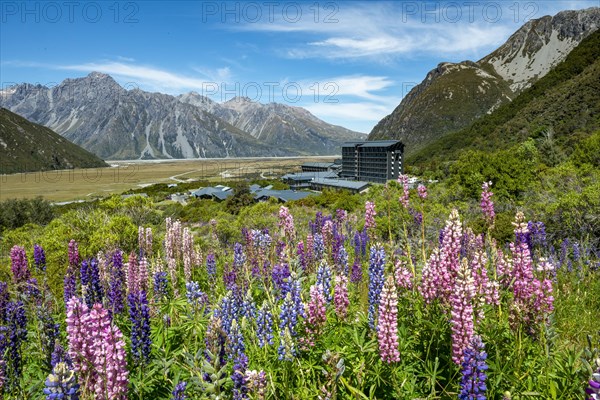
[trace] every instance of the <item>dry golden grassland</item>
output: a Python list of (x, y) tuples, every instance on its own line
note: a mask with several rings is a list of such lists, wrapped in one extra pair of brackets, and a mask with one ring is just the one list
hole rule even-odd
[(254, 158), (160, 161), (113, 161), (110, 168), (98, 168), (22, 173), (0, 176), (0, 201), (12, 198), (30, 198), (41, 196), (50, 201), (63, 201), (84, 200), (122, 192), (132, 188), (138, 188), (157, 183), (175, 183), (196, 180), (223, 181), (241, 179), (248, 176), (275, 179), (290, 171), (299, 170), (302, 163), (309, 161), (332, 161), (335, 157), (321, 157), (283, 158)]

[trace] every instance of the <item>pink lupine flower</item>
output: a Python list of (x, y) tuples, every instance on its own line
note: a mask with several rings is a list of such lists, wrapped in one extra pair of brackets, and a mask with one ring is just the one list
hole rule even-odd
[(410, 290), (413, 288), (413, 276), (410, 270), (406, 266), (405, 260), (401, 259), (396, 262), (394, 274), (396, 285), (399, 288)]
[(326, 302), (325, 298), (323, 294), (323, 287), (319, 285), (312, 285), (310, 289), (310, 299), (307, 305), (307, 322), (314, 327), (320, 327), (324, 325), (326, 321)]
[(441, 279), (442, 274), (441, 271), (441, 266), (440, 251), (436, 247), (433, 251), (422, 270), (421, 283), (418, 288), (421, 295), (427, 304), (429, 304), (441, 296), (441, 293), (446, 291), (446, 288), (442, 287), (443, 283)]
[(451, 312), (452, 348), (452, 358), (455, 363), (460, 365), (463, 359), (464, 351), (468, 346), (473, 336), (474, 328), (473, 307), (472, 303), (476, 293), (472, 272), (466, 259), (464, 259), (458, 272), (454, 289), (450, 296)]
[(375, 217), (377, 213), (376, 214), (375, 207), (375, 203), (368, 200), (365, 204), (365, 221), (364, 228), (368, 231), (372, 231), (376, 226)]
[(490, 190), (491, 185), (492, 187), (492, 181), (488, 182), (484, 182), (482, 186), (481, 201), (480, 205), (485, 218), (489, 223), (493, 223), (495, 218), (494, 204), (491, 198), (493, 194)]
[(25, 250), (23, 247), (17, 246), (16, 245), (11, 248), (10, 254), (11, 262), (11, 268), (13, 276), (13, 281), (18, 284), (25, 282), (30, 279), (30, 272), (28, 266), (28, 262)]
[(153, 241), (152, 227), (147, 227), (146, 230), (146, 234), (145, 251), (148, 257), (152, 255)]
[(294, 220), (288, 208), (284, 206), (281, 206), (279, 212), (279, 226), (282, 230), (284, 238), (285, 236), (289, 241), (293, 241), (295, 238), (295, 229)]
[(389, 275), (385, 283), (381, 295), (379, 309), (378, 327), (377, 331), (380, 355), (383, 362), (391, 363), (400, 361), (397, 327), (397, 298), (396, 289), (394, 283), (394, 277)]
[(69, 355), (73, 361), (73, 365), (85, 393), (90, 395), (94, 394), (94, 399), (111, 400), (125, 400), (127, 396), (128, 384), (125, 346), (120, 329), (112, 324), (108, 311), (103, 308), (101, 304), (96, 304), (90, 309), (77, 298), (73, 297), (68, 303), (67, 314), (67, 331), (69, 343)]
[(402, 195), (399, 199), (400, 203), (405, 207), (403, 208), (408, 208), (409, 204), (409, 189), (408, 176), (402, 174), (398, 176), (398, 183), (402, 185), (403, 190), (403, 194)]
[(428, 194), (427, 191), (427, 187), (421, 184), (419, 184), (417, 189), (419, 197), (422, 199), (426, 199)]
[(477, 249), (474, 254), (471, 260), (471, 268), (474, 284), (476, 291), (476, 301), (475, 299), (477, 321), (478, 323), (482, 321), (484, 317), (484, 304), (499, 304), (498, 283), (489, 279), (486, 268), (487, 262), (487, 256), (484, 249)]
[(347, 285), (349, 281), (345, 275), (338, 275), (335, 277), (334, 296), (334, 301), (336, 312), (339, 318), (343, 320), (346, 317), (349, 304), (348, 291)]
[(183, 229), (183, 257), (184, 273), (185, 281), (187, 282), (191, 281), (192, 268), (192, 264), (194, 260), (193, 237), (190, 231), (187, 227)]
[(460, 257), (462, 233), (462, 227), (459, 215), (457, 210), (453, 209), (444, 229), (444, 235), (441, 247), (440, 256), (440, 264), (439, 275), (441, 295), (443, 302), (448, 303), (450, 294), (453, 290), (454, 284), (460, 265)]
[(331, 245), (333, 240), (333, 222), (330, 220), (326, 220), (321, 230), (321, 231), (323, 238), (325, 249), (330, 248)]

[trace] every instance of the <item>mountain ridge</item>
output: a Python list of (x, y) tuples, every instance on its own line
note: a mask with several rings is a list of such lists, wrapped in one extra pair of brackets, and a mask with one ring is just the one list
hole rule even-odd
[(241, 110), (230, 101), (222, 105), (192, 91), (178, 96), (135, 89), (128, 90), (119, 85), (111, 76), (100, 72), (92, 72), (85, 77), (66, 79), (57, 86), (50, 88), (41, 85), (21, 84), (0, 92), (0, 105), (35, 122), (49, 127), (75, 143), (106, 159), (202, 158), (252, 156), (326, 155), (337, 154), (341, 143), (347, 140), (363, 138), (364, 134), (326, 123), (302, 108), (275, 103), (264, 104), (248, 101), (247, 110)]
[(551, 68), (559, 63), (586, 37), (600, 28), (600, 8), (595, 7), (582, 10), (560, 12), (554, 16), (547, 16), (529, 21), (520, 28), (500, 47), (477, 61), (465, 61), (458, 63), (443, 62), (428, 73), (424, 80), (407, 94), (393, 112), (381, 120), (369, 134), (369, 139), (399, 139), (405, 143), (407, 155), (413, 154), (446, 134), (465, 128), (478, 118), (490, 113), (502, 105), (508, 103), (546, 74)]

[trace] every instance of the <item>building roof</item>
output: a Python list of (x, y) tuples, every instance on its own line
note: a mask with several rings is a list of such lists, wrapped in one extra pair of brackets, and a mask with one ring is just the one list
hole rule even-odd
[(377, 141), (347, 142), (343, 143), (341, 147), (353, 147), (357, 146), (366, 147), (387, 147), (395, 145), (402, 142), (395, 140), (375, 140)]
[(307, 172), (287, 174), (282, 177), (283, 180), (305, 181), (309, 181), (313, 179), (320, 178), (334, 178), (338, 176), (335, 172), (327, 171), (315, 171), (313, 172)]
[(327, 168), (331, 168), (335, 166), (335, 163), (331, 162), (306, 162), (301, 165), (303, 167), (308, 167)]
[(302, 191), (284, 190), (276, 190), (265, 189), (258, 191), (254, 194), (254, 198), (256, 199), (273, 197), (283, 202), (298, 200), (305, 198), (309, 196), (314, 195), (314, 193)]
[(313, 180), (313, 183), (321, 185), (326, 186), (343, 189), (347, 189), (361, 191), (367, 188), (371, 183), (360, 181), (354, 181), (338, 179), (316, 178), (318, 179)]
[(215, 191), (213, 194), (213, 196), (220, 200), (224, 200), (233, 195), (233, 191), (229, 190), (225, 191)]

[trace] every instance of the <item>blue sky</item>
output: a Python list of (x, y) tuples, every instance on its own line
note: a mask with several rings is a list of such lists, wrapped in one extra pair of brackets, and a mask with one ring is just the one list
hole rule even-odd
[(393, 111), (404, 95), (441, 61), (478, 60), (501, 44), (528, 19), (555, 14), (561, 10), (599, 6), (600, 0), (582, 1), (399, 1), (391, 2), (266, 0), (245, 2), (205, 1), (201, 2), (113, 1), (36, 2), (0, 1), (0, 81), (3, 88), (22, 81), (53, 86), (65, 79), (84, 76), (93, 71), (109, 73), (124, 87), (174, 94), (196, 91), (218, 101), (228, 100), (237, 95), (244, 95), (264, 103), (275, 101), (305, 107), (321, 119), (366, 133), (383, 117)]

